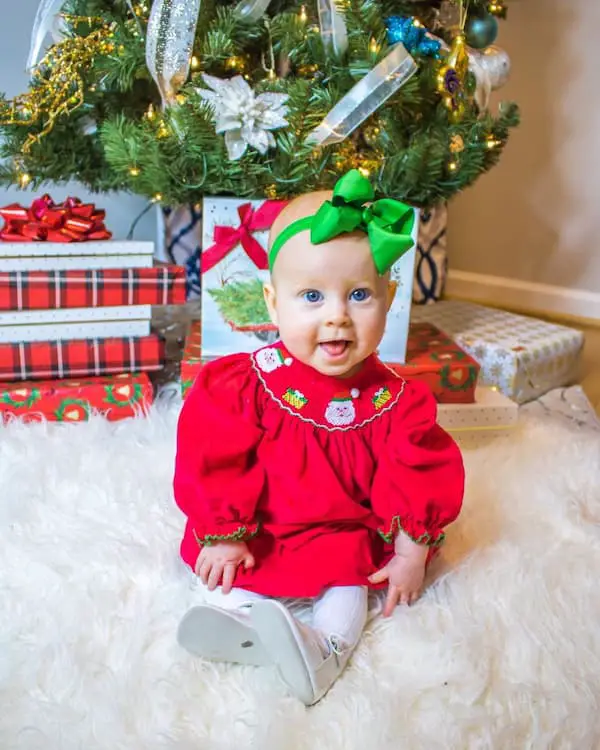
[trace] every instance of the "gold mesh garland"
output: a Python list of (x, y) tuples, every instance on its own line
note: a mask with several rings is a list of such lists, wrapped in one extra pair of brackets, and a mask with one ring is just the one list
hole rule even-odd
[(90, 67), (97, 56), (108, 54), (113, 50), (114, 45), (110, 40), (114, 31), (114, 25), (110, 24), (92, 31), (88, 35), (66, 39), (52, 47), (36, 67), (29, 90), (26, 94), (20, 95), (10, 101), (0, 103), (0, 124), (30, 126), (42, 124), (41, 132), (29, 134), (21, 149), (24, 155), (28, 154), (32, 146), (52, 130), (58, 117), (70, 114), (84, 102), (84, 88), (83, 73)]

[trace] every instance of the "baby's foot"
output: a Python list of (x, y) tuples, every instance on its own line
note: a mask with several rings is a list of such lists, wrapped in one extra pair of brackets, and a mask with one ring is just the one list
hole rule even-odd
[(261, 666), (273, 663), (272, 662), (252, 624), (249, 613), (249, 607), (244, 606), (234, 610), (226, 610), (204, 604), (191, 608), (183, 618), (178, 629), (177, 638), (180, 645), (190, 653), (208, 660)]
[(253, 603), (250, 616), (255, 630), (291, 692), (308, 706), (315, 704), (325, 695), (342, 671), (351, 653), (339, 647), (343, 644), (333, 643), (311, 627), (299, 623), (281, 603), (273, 600), (266, 600)]

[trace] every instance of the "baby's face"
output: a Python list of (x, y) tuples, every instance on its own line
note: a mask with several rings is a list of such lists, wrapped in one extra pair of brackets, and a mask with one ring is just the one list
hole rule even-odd
[(271, 284), (265, 287), (265, 298), (273, 321), (278, 327), (282, 341), (292, 356), (326, 375), (346, 378), (357, 372), (364, 360), (377, 349), (384, 332), (386, 315), (393, 298), (394, 288), (387, 276), (381, 277), (377, 272), (370, 251), (367, 237), (362, 233), (345, 234), (321, 245), (310, 245), (307, 232), (301, 232), (290, 239), (279, 253), (275, 266)]

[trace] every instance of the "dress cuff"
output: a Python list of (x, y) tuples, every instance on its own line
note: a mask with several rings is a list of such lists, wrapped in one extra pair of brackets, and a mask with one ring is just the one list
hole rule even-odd
[(425, 523), (414, 520), (409, 517), (393, 516), (385, 528), (379, 528), (378, 532), (385, 542), (392, 545), (397, 535), (402, 532), (408, 536), (411, 540), (417, 544), (432, 547), (438, 547), (442, 545), (445, 539), (445, 535), (442, 529), (434, 530), (426, 527)]
[(241, 524), (238, 522), (221, 524), (214, 529), (214, 533), (206, 533), (200, 534), (194, 529), (194, 536), (197, 542), (200, 547), (209, 546), (223, 542), (239, 542), (246, 541), (257, 535), (260, 529), (260, 525), (258, 522), (245, 524)]

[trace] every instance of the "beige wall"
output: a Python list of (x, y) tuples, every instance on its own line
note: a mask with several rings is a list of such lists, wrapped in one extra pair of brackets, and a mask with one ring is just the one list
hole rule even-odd
[(600, 0), (511, 0), (507, 22), (503, 22), (497, 43), (508, 51), (512, 60), (512, 78), (500, 93), (519, 102), (522, 109), (522, 124), (514, 134), (499, 165), (451, 203), (449, 232), (450, 268), (459, 270), (600, 293)]

